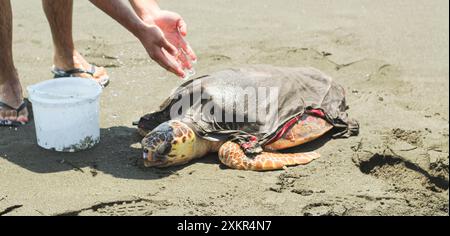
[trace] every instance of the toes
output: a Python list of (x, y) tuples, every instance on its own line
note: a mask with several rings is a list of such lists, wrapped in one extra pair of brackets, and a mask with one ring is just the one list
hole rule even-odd
[(28, 115), (28, 111), (26, 108), (20, 112), (19, 113), (17, 117), (17, 121), (21, 122), (22, 123), (27, 123), (29, 120)]
[(23, 109), (18, 115), (16, 111), (12, 110), (0, 110), (0, 119), (4, 120), (13, 121), (17, 121), (22, 123), (23, 124), (27, 123), (29, 121), (27, 109)]
[(88, 73), (84, 73), (74, 74), (77, 76), (83, 78), (92, 79), (98, 82), (103, 84), (104, 80), (108, 79), (108, 75), (105, 68), (103, 67), (95, 67), (95, 72), (93, 75)]
[(104, 78), (102, 77), (107, 76), (106, 69), (103, 67), (95, 67), (95, 72), (94, 77), (97, 78)]
[(96, 71), (94, 75), (93, 74), (93, 79), (100, 82), (101, 83), (108, 78), (108, 75), (105, 68), (103, 67), (96, 67)]
[(6, 111), (6, 119), (12, 121), (16, 121), (17, 119), (17, 113), (18, 112), (14, 111), (9, 110), (11, 111)]
[(23, 124), (27, 123), (29, 121), (28, 117), (24, 116), (18, 116), (17, 119), (17, 121), (22, 123)]

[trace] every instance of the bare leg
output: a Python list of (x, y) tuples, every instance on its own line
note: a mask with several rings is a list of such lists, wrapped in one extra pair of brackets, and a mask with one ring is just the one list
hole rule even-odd
[[(21, 85), (13, 62), (12, 49), (12, 14), (11, 5), (9, 0), (0, 0), (0, 73), (0, 101), (16, 108), (20, 106), (23, 98)], [(7, 120), (24, 122), (28, 122), (28, 113), (26, 109), (22, 110), (18, 115), (16, 111), (0, 106), (0, 120)]]
[[(50, 26), (54, 45), (54, 63), (55, 67), (65, 70), (70, 70), (76, 68), (87, 70), (90, 70), (90, 64), (76, 51), (72, 36), (72, 22), (73, 0), (42, 0), (43, 8)], [(97, 68), (97, 72), (94, 76), (95, 79), (100, 79), (107, 76), (104, 68)], [(91, 77), (89, 74), (79, 74), (80, 77)]]

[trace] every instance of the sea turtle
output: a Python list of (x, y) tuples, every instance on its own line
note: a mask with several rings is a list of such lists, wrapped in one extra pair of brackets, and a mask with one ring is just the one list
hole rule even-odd
[(289, 166), (309, 163), (320, 156), (317, 152), (291, 153), (277, 153), (276, 151), (300, 145), (313, 140), (334, 129), (336, 131), (334, 137), (347, 137), (358, 133), (359, 126), (357, 122), (347, 118), (344, 89), (332, 81), (330, 77), (316, 69), (307, 67), (291, 68), (260, 65), (222, 71), (185, 82), (162, 104), (160, 110), (141, 117), (140, 121), (135, 123), (144, 137), (142, 143), (144, 163), (145, 167), (164, 167), (183, 164), (212, 152), (217, 152), (221, 162), (227, 166), (235, 169), (260, 171), (281, 169)]

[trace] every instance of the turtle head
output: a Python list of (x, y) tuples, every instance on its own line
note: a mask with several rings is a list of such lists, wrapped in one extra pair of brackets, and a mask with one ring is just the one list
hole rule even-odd
[(144, 137), (142, 141), (144, 164), (147, 167), (164, 167), (185, 164), (196, 157), (195, 148), (195, 142), (197, 138), (192, 129), (182, 122), (174, 120), (170, 120), (161, 124)]

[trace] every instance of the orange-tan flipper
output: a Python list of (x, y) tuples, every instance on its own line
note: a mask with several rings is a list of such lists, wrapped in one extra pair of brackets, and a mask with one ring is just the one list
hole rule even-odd
[(247, 157), (245, 153), (237, 143), (231, 142), (227, 142), (221, 146), (219, 150), (219, 157), (222, 163), (231, 168), (243, 170), (248, 170), (261, 171), (283, 169), (283, 167), (296, 165), (307, 164), (320, 156), (321, 155), (315, 152), (299, 153), (290, 153), (292, 154), (263, 152), (259, 154), (254, 157)]
[(281, 138), (274, 142), (265, 146), (264, 149), (270, 151), (281, 150), (297, 146), (314, 140), (331, 130), (333, 126), (325, 120), (321, 118), (312, 115), (304, 114), (301, 118), (297, 123), (286, 132), (285, 132)]

